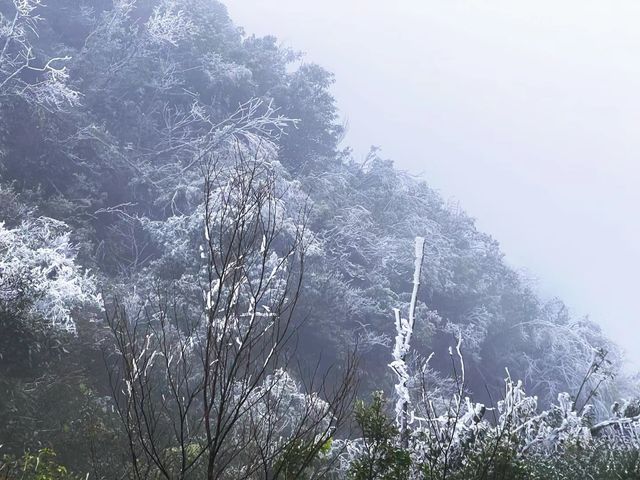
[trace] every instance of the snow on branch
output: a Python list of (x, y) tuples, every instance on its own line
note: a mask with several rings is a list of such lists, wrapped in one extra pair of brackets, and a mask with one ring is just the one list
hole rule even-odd
[[(0, 12), (0, 96), (16, 96), (45, 108), (58, 110), (78, 104), (80, 99), (80, 93), (69, 86), (69, 74), (66, 64), (71, 57), (58, 57), (38, 62), (30, 39), (34, 36), (38, 36), (37, 25), (42, 19), (37, 12), (39, 8), (44, 6), (40, 0), (13, 0), (13, 16), (7, 16)], [(36, 78), (27, 82), (25, 72)]]
[(415, 253), (413, 283), (413, 288), (408, 315), (408, 319), (402, 318), (401, 313), (399, 309), (394, 309), (396, 332), (395, 342), (393, 352), (393, 360), (389, 365), (394, 371), (398, 377), (398, 381), (395, 386), (397, 397), (395, 412), (402, 439), (406, 439), (406, 432), (408, 423), (410, 399), (408, 389), (408, 385), (410, 377), (406, 360), (407, 353), (409, 352), (411, 339), (415, 322), (415, 311), (420, 283), (421, 272), (424, 255), (424, 247), (425, 239), (422, 237), (416, 237), (415, 242)]

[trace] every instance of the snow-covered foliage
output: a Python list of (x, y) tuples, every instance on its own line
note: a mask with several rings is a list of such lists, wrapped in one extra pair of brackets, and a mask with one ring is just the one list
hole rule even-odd
[[(626, 467), (615, 464), (616, 451), (621, 455), (640, 447), (640, 416), (622, 416), (623, 406), (612, 419), (595, 423), (592, 406), (588, 406), (580, 411), (576, 411), (572, 395), (560, 392), (555, 403), (547, 410), (539, 410), (537, 397), (528, 395), (524, 390), (522, 382), (506, 377), (502, 400), (492, 407), (473, 402), (468, 395), (461, 399), (456, 392), (449, 398), (425, 398), (414, 406), (424, 417), (413, 416), (408, 442), (403, 441), (400, 429), (389, 429), (385, 437), (376, 437), (367, 432), (366, 423), (369, 419), (364, 419), (363, 437), (339, 442), (335, 447), (339, 459), (335, 474), (340, 478), (361, 478), (357, 474), (366, 464), (383, 479), (392, 471), (403, 470), (403, 478), (412, 479), (483, 478), (491, 471), (490, 479), (510, 471), (514, 479), (548, 478), (548, 465), (557, 462), (559, 468), (568, 468), (561, 463), (571, 461), (576, 450), (591, 461), (599, 452), (604, 453), (607, 448), (612, 456), (608, 469), (618, 471)], [(435, 405), (446, 405), (440, 411)], [(393, 450), (393, 456), (388, 455), (389, 449)]]
[(73, 318), (74, 309), (82, 306), (95, 307), (99, 301), (94, 278), (75, 262), (76, 252), (69, 239), (69, 228), (63, 223), (49, 217), (27, 218), (15, 228), (8, 228), (0, 222), (0, 302), (8, 306), (13, 303), (25, 301), (30, 303), (29, 313), (40, 319), (45, 326), (70, 332), (75, 332), (76, 328)]
[[(276, 38), (245, 35), (218, 0), (139, 0), (75, 1), (0, 0), (0, 177), (17, 191), (0, 192), (0, 351), (0, 411), (0, 439), (14, 454), (35, 445), (55, 445), (82, 472), (96, 478), (243, 478), (301, 478), (300, 464), (339, 462), (338, 476), (354, 479), (427, 477), (482, 478), (487, 458), (521, 460), (568, 457), (574, 451), (594, 452), (599, 442), (636, 444), (638, 405), (624, 401), (607, 414), (610, 399), (635, 396), (624, 380), (609, 381), (620, 365), (620, 355), (591, 321), (571, 317), (561, 302), (543, 302), (524, 277), (507, 266), (497, 241), (477, 229), (473, 220), (422, 181), (400, 171), (375, 148), (362, 162), (341, 146), (344, 126), (331, 93), (332, 75), (280, 45)], [(334, 428), (351, 410), (331, 395), (336, 376), (310, 382), (316, 365), (319, 376), (353, 344), (358, 344), (361, 393), (383, 389), (387, 395), (355, 409), (363, 434)], [(100, 405), (124, 421), (121, 429), (98, 426), (92, 413), (83, 424), (67, 394), (84, 399), (87, 387), (103, 395), (109, 384), (96, 370), (99, 345), (108, 355), (114, 402)], [(88, 315), (94, 299), (93, 279), (79, 268), (70, 238), (78, 244), (79, 257), (98, 270), (108, 292), (109, 322), (88, 323), (75, 335), (51, 335), (52, 329), (74, 332), (74, 320)], [(83, 440), (99, 431), (130, 434), (111, 443)], [(31, 209), (74, 225), (72, 234), (55, 220), (29, 217)], [(56, 414), (49, 408), (53, 385), (59, 385)], [(212, 472), (200, 472), (205, 456), (213, 458)], [(22, 322), (47, 329), (33, 336)], [(425, 238), (423, 251), (415, 254), (415, 237)], [(517, 381), (502, 382), (506, 365)], [(134, 438), (133, 459), (122, 453)], [(607, 352), (606, 362), (592, 362), (599, 352)], [(519, 478), (511, 471), (495, 478)], [(111, 324), (113, 338), (102, 330)], [(247, 472), (252, 464), (265, 470)]]
[(147, 31), (153, 42), (166, 43), (177, 46), (179, 42), (188, 37), (194, 28), (194, 24), (187, 17), (183, 9), (182, 10), (176, 1), (171, 1), (155, 7), (152, 15), (146, 24)]

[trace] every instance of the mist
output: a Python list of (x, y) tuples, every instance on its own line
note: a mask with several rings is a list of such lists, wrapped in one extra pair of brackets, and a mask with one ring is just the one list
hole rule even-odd
[(0, 0), (0, 479), (265, 480), (289, 479), (564, 480), (640, 478), (640, 353), (636, 347), (635, 275), (640, 269), (638, 168), (640, 104), (639, 3), (594, 1), (330, 0), (57, 0)]
[(563, 297), (576, 314), (589, 315), (625, 348), (633, 367), (640, 363), (634, 330), (637, 320), (635, 272), (640, 268), (639, 222), (635, 213), (640, 197), (636, 184), (640, 174), (637, 158), (640, 142), (637, 130), (640, 120), (640, 65), (636, 59), (640, 41), (636, 20), (640, 14), (637, 2), (573, 1), (475, 1), (323, 2), (274, 0), (267, 2), (231, 0), (227, 7), (248, 33), (275, 34), (284, 45), (306, 52), (306, 60), (321, 63), (336, 74), (335, 92), (343, 119), (349, 124), (345, 144), (353, 147), (357, 157), (365, 154), (370, 145), (378, 145), (399, 167), (424, 178), (445, 197), (460, 204), (501, 243), (509, 262), (536, 280), (543, 295)]

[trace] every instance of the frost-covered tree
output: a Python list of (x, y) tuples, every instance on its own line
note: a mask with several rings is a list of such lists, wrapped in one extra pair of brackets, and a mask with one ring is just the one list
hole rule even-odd
[[(170, 287), (156, 289), (156, 293), (136, 301), (109, 307), (108, 319), (115, 340), (114, 369), (111, 375), (114, 400), (129, 441), (132, 476), (144, 479), (149, 471), (168, 479), (185, 478), (191, 475), (209, 479), (234, 478), (299, 478), (314, 463), (335, 431), (346, 419), (355, 389), (353, 360), (343, 366), (344, 376), (330, 385), (326, 376), (308, 377), (301, 391), (286, 371), (291, 367), (292, 339), (297, 330), (294, 314), (301, 283), (307, 242), (305, 212), (293, 217), (289, 214), (267, 153), (260, 149), (253, 151), (239, 144), (229, 157), (213, 155), (204, 163), (204, 201), (201, 212), (200, 260), (202, 268), (193, 279), (200, 283), (202, 296), (199, 311), (189, 306), (189, 300)], [(319, 387), (321, 396), (312, 391)]]
[(27, 320), (39, 324), (40, 328), (75, 333), (76, 329), (73, 314), (77, 308), (95, 306), (98, 302), (95, 279), (75, 262), (76, 252), (70, 241), (68, 226), (62, 222), (46, 217), (33, 217), (29, 216), (14, 228), (8, 228), (0, 222), (0, 301), (3, 311), (21, 310), (25, 318), (17, 318), (16, 322)]
[[(275, 251), (299, 241), (296, 211), (306, 209), (304, 282), (291, 323), (305, 319), (307, 327), (296, 331), (297, 350), (294, 363), (312, 372), (321, 353), (320, 372), (347, 346), (359, 343), (363, 398), (382, 388), (391, 398), (396, 378), (386, 361), (396, 331), (390, 317), (393, 307), (405, 312), (412, 302), (413, 241), (417, 235), (426, 239), (410, 351), (397, 370), (412, 374), (402, 391), (409, 394), (408, 429), (437, 440), (430, 458), (441, 459), (462, 445), (453, 437), (470, 430), (454, 427), (456, 414), (471, 425), (468, 413), (483, 402), (490, 422), (505, 391), (501, 386), (506, 365), (541, 412), (553, 409), (562, 390), (574, 397), (581, 389), (578, 412), (603, 377), (609, 377), (620, 363), (618, 354), (592, 322), (571, 317), (557, 304), (548, 305), (522, 275), (507, 266), (496, 240), (476, 228), (474, 220), (422, 181), (400, 171), (375, 148), (362, 162), (339, 147), (344, 129), (330, 90), (333, 75), (279, 44), (277, 38), (250, 36), (233, 24), (223, 4), (215, 0), (58, 0), (46, 4), (33, 0), (0, 0), (0, 145), (0, 174), (3, 183), (12, 183), (29, 209), (15, 204), (13, 194), (0, 190), (0, 220), (13, 240), (27, 242), (32, 234), (20, 232), (22, 222), (37, 231), (41, 220), (27, 215), (29, 210), (68, 225), (76, 248), (52, 247), (47, 255), (72, 258), (94, 269), (108, 291), (117, 292), (132, 327), (156, 327), (174, 298), (181, 314), (167, 317), (189, 327), (204, 315), (208, 257), (203, 231), (202, 160), (218, 156), (218, 193), (244, 185), (233, 181), (232, 154), (238, 143), (243, 153), (259, 150), (279, 195), (276, 212), (284, 214)], [(89, 310), (38, 288), (61, 292), (54, 270), (37, 264), (19, 271), (24, 279), (38, 271), (52, 278), (24, 282), (30, 293), (16, 296), (22, 287), (4, 290), (5, 324), (20, 328), (2, 348), (2, 368), (12, 360), (35, 367), (16, 381), (24, 384), (0, 399), (4, 429), (0, 442), (19, 453), (25, 445), (55, 443), (61, 456), (87, 471), (76, 425), (74, 398), (98, 397), (108, 390), (98, 346), (113, 348), (100, 323), (81, 322)], [(258, 392), (278, 383), (294, 405), (312, 404), (306, 375), (273, 367), (254, 390)], [(397, 428), (395, 416), (378, 407), (376, 415), (383, 424), (375, 443), (390, 455), (408, 456), (394, 432), (389, 439), (380, 438)], [(597, 387), (598, 396), (589, 398), (601, 416), (612, 397), (634, 397), (620, 376)], [(461, 366), (457, 350), (447, 351), (452, 334), (461, 339), (466, 368), (462, 393), (450, 368)], [(594, 349), (605, 349), (612, 364), (593, 373), (581, 390), (582, 377), (592, 369)], [(446, 427), (436, 436), (417, 422), (430, 416)], [(288, 450), (286, 465), (292, 466), (308, 450), (299, 445)], [(4, 255), (3, 262), (11, 263), (17, 251), (26, 260), (38, 248), (33, 246)], [(193, 335), (171, 327), (166, 338), (192, 340)], [(289, 426), (276, 422), (266, 431), (287, 437)], [(163, 386), (159, 355), (155, 355), (153, 381)], [(61, 393), (55, 415), (41, 406), (51, 404), (56, 387)], [(220, 228), (218, 203), (211, 203), (213, 230)], [(170, 463), (183, 454), (180, 448), (166, 453)], [(38, 362), (38, 355), (48, 352), (57, 362)], [(602, 432), (619, 431), (620, 421), (601, 428)], [(107, 456), (102, 456), (104, 465), (122, 464)], [(164, 405), (179, 425), (173, 406)], [(617, 411), (634, 408), (621, 401)], [(283, 406), (273, 418), (286, 417)], [(109, 413), (111, 403), (99, 403)], [(420, 360), (435, 352), (427, 364)], [(267, 319), (257, 315), (256, 326)]]
[(79, 102), (80, 94), (69, 85), (69, 74), (67, 64), (71, 57), (63, 56), (47, 58), (37, 54), (38, 49), (32, 42), (33, 38), (38, 36), (38, 24), (44, 20), (40, 14), (45, 6), (40, 0), (7, 0), (2, 2), (0, 9), (0, 96), (17, 96), (29, 102), (48, 108), (59, 109), (72, 106)]

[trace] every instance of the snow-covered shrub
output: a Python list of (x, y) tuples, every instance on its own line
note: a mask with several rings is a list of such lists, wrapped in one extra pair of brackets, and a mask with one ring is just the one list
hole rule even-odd
[(457, 394), (448, 399), (438, 399), (438, 403), (449, 406), (440, 413), (434, 406), (436, 399), (425, 405), (415, 404), (416, 412), (428, 412), (425, 418), (414, 417), (406, 447), (389, 409), (383, 409), (385, 403), (381, 393), (377, 394), (369, 405), (360, 404), (355, 413), (361, 437), (335, 442), (340, 460), (334, 471), (336, 478), (399, 478), (436, 480), (455, 479), (486, 479), (503, 478), (529, 480), (556, 478), (576, 479), (585, 478), (638, 478), (640, 467), (638, 432), (639, 418), (618, 416), (595, 424), (589, 407), (576, 412), (572, 397), (566, 393), (560, 393), (556, 404), (545, 410), (539, 410), (536, 397), (527, 395), (521, 381), (513, 381), (507, 376), (503, 398), (493, 408), (472, 402), (468, 397), (459, 402)]
[(400, 448), (396, 440), (400, 432), (394, 421), (388, 418), (385, 413), (386, 402), (382, 392), (375, 392), (370, 405), (362, 401), (358, 401), (355, 408), (355, 418), (360, 430), (361, 437), (355, 440), (350, 440), (334, 442), (333, 449), (337, 454), (339, 459), (336, 470), (337, 474), (341, 477), (347, 477), (356, 480), (363, 480), (371, 478), (406, 478), (409, 474), (411, 463), (410, 451)]
[(69, 230), (65, 223), (46, 217), (27, 218), (14, 228), (8, 228), (0, 221), (0, 306), (5, 310), (9, 310), (19, 305), (25, 314), (41, 323), (43, 327), (74, 333), (77, 329), (72, 315), (75, 308), (85, 305), (97, 305), (99, 301), (95, 279), (75, 262), (76, 252), (69, 238)]
[(358, 404), (355, 415), (362, 437), (337, 442), (339, 463), (334, 472), (337, 478), (366, 479), (476, 479), (507, 478), (511, 479), (584, 478), (637, 478), (640, 473), (639, 446), (640, 410), (637, 402), (615, 403), (611, 410), (612, 418), (596, 423), (597, 414), (593, 402), (602, 384), (614, 376), (606, 349), (589, 347), (591, 363), (573, 395), (563, 392), (557, 394), (557, 401), (545, 409), (540, 409), (538, 398), (527, 394), (522, 380), (514, 381), (506, 369), (505, 387), (499, 401), (489, 406), (473, 402), (467, 386), (467, 374), (463, 353), (463, 337), (458, 329), (456, 346), (448, 348), (453, 377), (447, 389), (441, 380), (436, 388), (432, 388), (429, 363), (433, 354), (420, 364), (418, 369), (406, 361), (411, 352), (411, 336), (415, 322), (415, 303), (418, 291), (424, 240), (418, 236), (416, 241), (413, 291), (406, 321), (398, 308), (394, 310), (397, 335), (390, 366), (399, 378), (395, 387), (396, 407), (394, 412), (385, 411), (383, 393), (375, 394), (370, 405)]

